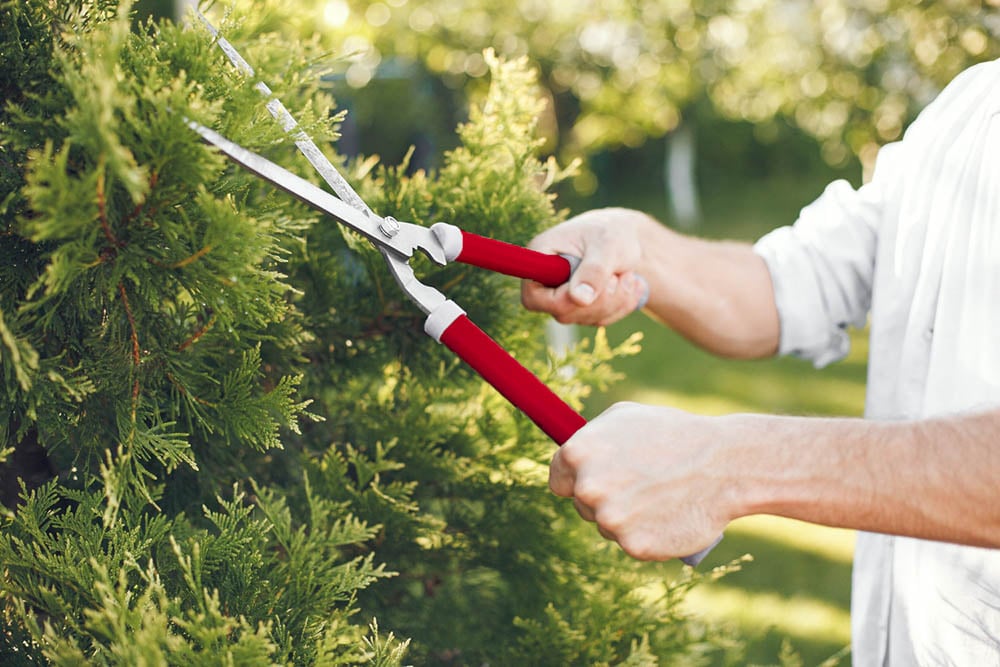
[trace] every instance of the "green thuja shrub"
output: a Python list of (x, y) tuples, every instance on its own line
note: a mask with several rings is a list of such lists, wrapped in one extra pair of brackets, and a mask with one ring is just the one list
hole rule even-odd
[[(166, 22), (132, 27), (128, 3), (4, 0), (0, 14), (0, 444), (5, 511), (0, 529), (0, 653), (9, 664), (296, 664), (697, 664), (733, 649), (715, 630), (681, 614), (680, 601), (696, 575), (661, 585), (643, 578), (613, 551), (596, 546), (569, 506), (547, 493), (545, 467), (553, 446), (526, 418), (422, 331), (422, 314), (396, 288), (377, 250), (220, 157), (184, 125), (190, 117), (314, 180), (315, 175), (265, 110), (258, 91), (228, 63), (203, 29)], [(444, 220), (520, 244), (561, 217), (547, 189), (564, 174), (536, 157), (534, 76), (524, 63), (491, 60), (492, 88), (459, 131), (460, 143), (434, 175), (357, 159), (345, 171), (376, 211), (424, 224)], [(634, 341), (612, 350), (600, 333), (564, 358), (554, 358), (544, 346), (543, 319), (520, 309), (513, 280), (464, 267), (437, 268), (417, 258), (417, 271), (465, 307), (473, 318), (573, 404), (611, 378), (605, 361), (634, 350)], [(283, 12), (277, 3), (255, 3), (253, 12), (234, 12), (224, 29), (319, 143), (335, 140), (338, 121), (312, 41), (283, 38), (272, 30)]]

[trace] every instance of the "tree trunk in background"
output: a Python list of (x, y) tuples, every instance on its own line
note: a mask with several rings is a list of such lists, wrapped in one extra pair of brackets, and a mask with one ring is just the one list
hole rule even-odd
[(696, 135), (691, 122), (684, 122), (666, 137), (666, 156), (664, 170), (664, 177), (670, 215), (678, 227), (686, 229), (697, 227), (701, 220), (701, 211), (696, 181)]
[(174, 12), (175, 18), (179, 21), (183, 21), (189, 8), (196, 8), (198, 4), (197, 0), (174, 0)]
[[(568, 354), (573, 346), (577, 343), (579, 338), (576, 326), (571, 324), (564, 324), (560, 323), (554, 319), (549, 319), (546, 323), (546, 338), (549, 347), (558, 358)], [(566, 378), (572, 377), (575, 373), (575, 368), (571, 365), (566, 365), (561, 368), (561, 375)]]

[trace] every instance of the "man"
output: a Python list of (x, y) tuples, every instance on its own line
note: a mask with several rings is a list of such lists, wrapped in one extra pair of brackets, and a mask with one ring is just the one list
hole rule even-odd
[(697, 344), (720, 355), (743, 359), (790, 353), (822, 366), (847, 354), (846, 326), (871, 323), (866, 419), (830, 419), (756, 415), (697, 416), (664, 407), (618, 404), (588, 424), (554, 454), (549, 481), (554, 493), (571, 498), (580, 514), (635, 558), (664, 559), (695, 553), (709, 545), (735, 517), (765, 513), (858, 530), (852, 602), (855, 665), (1000, 665), (1000, 61), (977, 65), (954, 80), (911, 126), (902, 140), (881, 150), (871, 182), (857, 190), (836, 181), (788, 227), (770, 233), (754, 245), (709, 242), (678, 235), (640, 213), (622, 209), (592, 210), (546, 232), (533, 241), (535, 249), (579, 255), (583, 260), (569, 283), (555, 290), (526, 282), (522, 296), (526, 307), (551, 313), (564, 323), (609, 324), (635, 309), (648, 282), (647, 311)]

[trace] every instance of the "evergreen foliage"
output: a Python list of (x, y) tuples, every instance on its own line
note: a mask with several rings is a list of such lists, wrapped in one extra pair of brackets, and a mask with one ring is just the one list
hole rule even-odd
[[(0, 654), (13, 664), (370, 664), (696, 664), (727, 647), (714, 630), (683, 616), (678, 603), (697, 576), (689, 573), (659, 596), (639, 595), (648, 582), (582, 533), (572, 510), (547, 493), (545, 467), (553, 446), (534, 426), (422, 331), (422, 317), (397, 289), (375, 249), (221, 158), (183, 124), (192, 117), (312, 179), (316, 178), (268, 114), (254, 86), (230, 67), (205, 31), (168, 22), (131, 27), (128, 2), (3, 2), (0, 18), (0, 80), (5, 100), (0, 121), (0, 449), (7, 460), (0, 479), (9, 496), (0, 531)], [(459, 132), (461, 143), (435, 175), (358, 159), (346, 172), (376, 211), (427, 225), (439, 219), (522, 244), (559, 217), (547, 188), (565, 174), (536, 158), (534, 76), (524, 63), (490, 59), (493, 87)], [(601, 333), (562, 359), (545, 350), (542, 319), (519, 308), (514, 280), (460, 267), (436, 268), (421, 260), (417, 268), (561, 394), (578, 405), (589, 389), (612, 380), (604, 362), (635, 349), (635, 340), (613, 350)], [(261, 28), (275, 8), (224, 26), (314, 138), (327, 143), (337, 136), (331, 97), (319, 88), (321, 56), (312, 42), (284, 42)]]

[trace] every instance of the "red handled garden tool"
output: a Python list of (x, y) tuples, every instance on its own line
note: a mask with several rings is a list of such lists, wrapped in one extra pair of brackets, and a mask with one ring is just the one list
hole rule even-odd
[[(189, 126), (236, 163), (363, 235), (381, 252), (391, 273), (403, 291), (427, 316), (424, 327), (426, 333), (455, 353), (560, 445), (586, 424), (586, 420), (470, 320), (462, 309), (437, 289), (418, 281), (408, 260), (419, 250), (440, 266), (455, 261), (554, 287), (566, 283), (579, 260), (572, 257), (543, 253), (464, 231), (453, 225), (439, 222), (428, 228), (374, 213), (310, 139), (265, 84), (259, 82), (255, 85), (268, 99), (267, 108), (286, 130), (295, 133), (296, 145), (340, 198), (336, 197), (267, 159), (242, 147), (210, 129), (190, 120)], [(203, 21), (233, 64), (248, 75), (253, 76), (253, 70), (237, 51), (202, 17)], [(710, 552), (710, 548), (681, 560), (694, 566)]]

